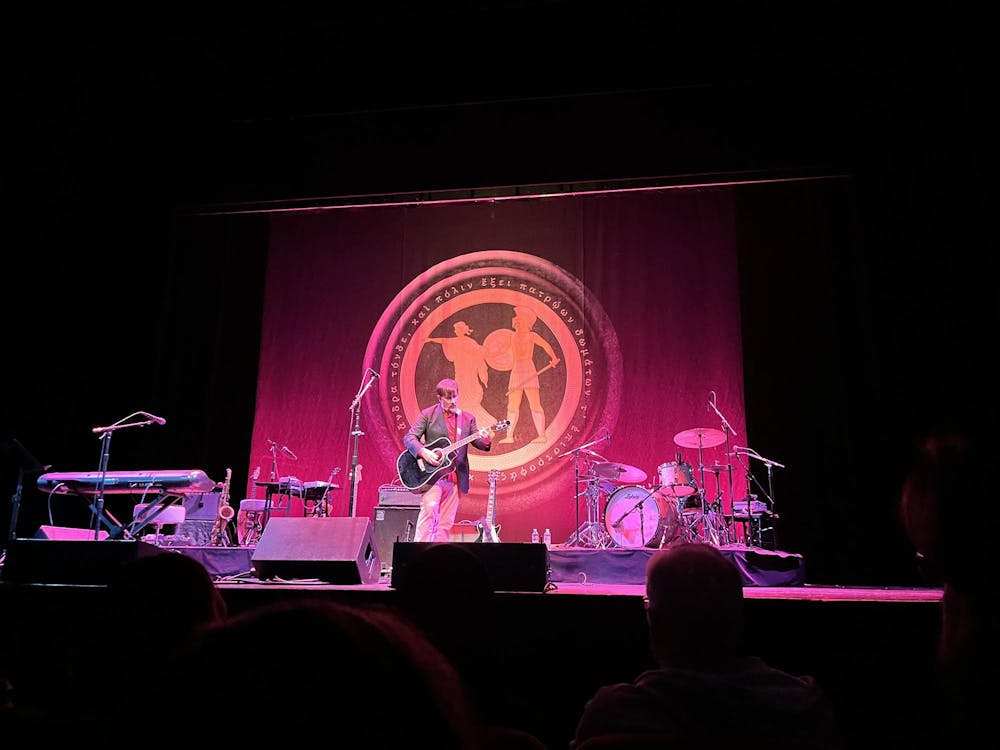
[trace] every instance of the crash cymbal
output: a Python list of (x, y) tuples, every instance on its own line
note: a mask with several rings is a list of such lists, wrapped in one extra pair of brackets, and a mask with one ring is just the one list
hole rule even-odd
[(647, 474), (639, 468), (632, 466), (615, 462), (598, 463), (593, 467), (594, 471), (597, 475), (610, 480), (625, 484), (638, 484), (643, 482), (647, 479)]
[(692, 448), (704, 448), (717, 446), (725, 442), (725, 435), (722, 431), (711, 428), (693, 428), (677, 433), (674, 437), (674, 441), (678, 446)]

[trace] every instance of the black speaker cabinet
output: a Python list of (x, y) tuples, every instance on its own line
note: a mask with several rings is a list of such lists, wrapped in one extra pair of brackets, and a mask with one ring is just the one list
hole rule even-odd
[[(38, 529), (32, 538), (68, 541), (87, 541), (94, 540), (94, 531), (90, 529), (71, 527), (63, 527), (47, 525), (42, 525)], [(98, 532), (97, 541), (107, 539), (109, 535), (107, 531), (102, 530)]]
[(416, 520), (419, 513), (419, 507), (413, 506), (386, 506), (378, 505), (373, 509), (374, 525), (374, 535), (377, 547), (380, 551), (382, 569), (387, 572), (392, 566), (394, 546), (395, 542), (407, 542), (412, 541), (415, 535)]
[(371, 519), (355, 517), (293, 517), (272, 516), (265, 526), (251, 559), (258, 579), (317, 579), (333, 584), (368, 584), (377, 582), (381, 573), (380, 560), (373, 534)]
[[(451, 542), (450, 544), (469, 550), (484, 564), (492, 582), (494, 591), (510, 591), (543, 592), (548, 582), (548, 550), (544, 544), (503, 542), (499, 543)], [(397, 542), (394, 546), (391, 585), (395, 589), (405, 584), (408, 566), (427, 548), (441, 542)]]
[[(75, 540), (40, 538), (18, 538), (10, 541), (2, 571), (3, 581), (15, 583), (94, 584), (107, 584), (118, 566), (139, 558), (164, 553), (161, 549), (153, 545), (135, 540)], [(57, 527), (42, 527), (50, 530)]]

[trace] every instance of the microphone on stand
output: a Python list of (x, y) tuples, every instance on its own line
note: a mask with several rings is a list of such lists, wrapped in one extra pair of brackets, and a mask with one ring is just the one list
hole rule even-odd
[(715, 407), (716, 401), (716, 394), (714, 391), (710, 391), (710, 396), (708, 404), (708, 410), (711, 411)]
[(166, 419), (143, 411), (138, 411), (114, 424), (107, 426), (98, 426), (91, 429), (93, 434), (99, 434), (122, 428), (136, 426), (145, 426), (145, 423), (130, 423), (122, 424), (125, 420), (135, 416), (141, 416), (158, 425), (165, 425)]
[(368, 372), (376, 378), (376, 379), (380, 377), (380, 374), (372, 368), (368, 368)]
[(280, 451), (285, 454), (293, 460), (297, 460), (297, 455), (286, 446), (281, 446)]

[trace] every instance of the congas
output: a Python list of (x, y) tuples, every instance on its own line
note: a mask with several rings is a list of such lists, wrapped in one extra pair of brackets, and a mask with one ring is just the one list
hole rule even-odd
[(615, 544), (619, 547), (631, 548), (658, 547), (675, 539), (681, 530), (681, 520), (678, 513), (676, 500), (640, 486), (626, 486), (618, 489), (609, 497), (605, 510), (605, 525)]
[(694, 473), (691, 465), (685, 462), (669, 462), (661, 464), (658, 468), (659, 491), (666, 495), (674, 497), (686, 497), (697, 493), (697, 487), (694, 477)]

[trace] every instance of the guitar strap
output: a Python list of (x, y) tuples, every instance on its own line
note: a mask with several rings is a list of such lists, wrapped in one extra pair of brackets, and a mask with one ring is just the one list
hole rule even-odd
[[(461, 413), (453, 411), (444, 413), (445, 421), (451, 443), (453, 444), (457, 442), (461, 439), (462, 430), (461, 425)], [(454, 470), (448, 474), (441, 477), (442, 479), (446, 479), (457, 486), (457, 472)]]

